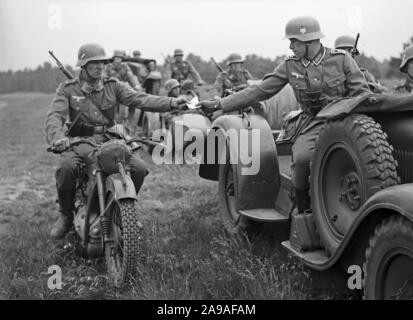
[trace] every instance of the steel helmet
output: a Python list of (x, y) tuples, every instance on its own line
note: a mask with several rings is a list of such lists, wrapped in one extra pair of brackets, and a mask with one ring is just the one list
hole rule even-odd
[(402, 57), (402, 61), (400, 67), (400, 71), (405, 73), (407, 72), (406, 67), (407, 64), (409, 60), (413, 59), (413, 45), (409, 45), (404, 51)]
[(227, 65), (229, 65), (233, 63), (243, 63), (244, 61), (242, 59), (241, 55), (237, 54), (238, 53), (234, 53), (230, 55), (228, 59)]
[(135, 50), (132, 52), (133, 56), (140, 56), (141, 54), (142, 53), (138, 50)]
[(314, 17), (308, 16), (301, 16), (292, 19), (287, 22), (285, 30), (285, 39), (292, 39), (294, 38), (300, 41), (305, 42), (314, 40), (319, 39), (325, 37), (321, 30), (319, 23)]
[(165, 82), (165, 90), (166, 90), (168, 94), (175, 88), (180, 86), (180, 83), (175, 79), (170, 79)]
[(338, 37), (335, 41), (335, 47), (336, 49), (349, 48), (353, 48), (355, 44), (356, 39), (354, 37), (346, 35), (345, 35)]
[(183, 56), (184, 54), (182, 49), (175, 49), (174, 52), (174, 56)]
[(122, 50), (114, 50), (113, 58), (116, 57), (121, 57), (122, 59), (126, 58), (126, 52)]
[(79, 48), (78, 55), (78, 59), (76, 65), (76, 66), (81, 67), (85, 66), (88, 62), (95, 61), (102, 61), (106, 63), (110, 61), (112, 59), (111, 58), (107, 56), (104, 49), (101, 45), (95, 44), (84, 44)]

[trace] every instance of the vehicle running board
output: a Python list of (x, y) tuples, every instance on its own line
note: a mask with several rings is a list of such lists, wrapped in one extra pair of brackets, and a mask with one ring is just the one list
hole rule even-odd
[(275, 209), (270, 209), (266, 208), (268, 209), (257, 209), (243, 210), (239, 210), (240, 214), (249, 218), (253, 220), (264, 222), (277, 222), (288, 221), (288, 216), (283, 215)]
[(322, 249), (317, 250), (313, 251), (308, 251), (304, 252), (297, 250), (291, 246), (291, 245), (290, 241), (284, 241), (283, 243), (282, 241), (282, 246), (295, 255), (304, 260), (308, 263), (314, 265), (318, 265), (325, 264), (329, 259), (324, 250)]

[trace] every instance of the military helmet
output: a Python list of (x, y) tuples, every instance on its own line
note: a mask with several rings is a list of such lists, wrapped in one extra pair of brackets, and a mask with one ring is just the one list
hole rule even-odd
[(292, 19), (287, 22), (285, 30), (285, 39), (292, 39), (294, 38), (300, 41), (305, 42), (314, 40), (319, 39), (325, 37), (321, 30), (319, 23), (314, 17), (308, 16), (301, 16)]
[(133, 56), (138, 56), (136, 55), (140, 56), (141, 54), (142, 53), (138, 50), (135, 50), (132, 52)]
[(116, 57), (126, 58), (126, 52), (123, 50), (114, 50), (113, 58)]
[(407, 72), (406, 67), (409, 60), (413, 59), (413, 45), (409, 45), (404, 51), (402, 57), (402, 61), (400, 67), (400, 71), (405, 73)]
[(241, 55), (237, 54), (238, 53), (234, 53), (230, 55), (228, 59), (227, 65), (231, 65), (233, 63), (243, 63), (244, 61), (242, 59)]
[(353, 48), (355, 44), (356, 39), (354, 37), (346, 35), (345, 35), (338, 37), (335, 41), (335, 48), (338, 49), (349, 48)]
[(180, 86), (180, 83), (175, 79), (170, 79), (165, 82), (165, 90), (166, 90), (168, 94), (175, 88)]
[(174, 56), (183, 56), (184, 54), (182, 49), (175, 49), (174, 52)]
[(78, 59), (76, 65), (76, 66), (81, 67), (85, 66), (88, 62), (95, 61), (102, 61), (106, 63), (110, 61), (112, 59), (111, 58), (107, 56), (104, 49), (101, 45), (95, 44), (84, 44), (79, 48), (78, 55)]

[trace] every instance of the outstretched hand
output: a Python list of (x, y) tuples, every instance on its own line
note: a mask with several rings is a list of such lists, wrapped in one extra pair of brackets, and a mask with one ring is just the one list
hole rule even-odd
[(201, 108), (206, 114), (210, 114), (216, 111), (221, 109), (220, 102), (220, 100), (219, 99), (216, 99), (212, 100), (203, 100), (199, 102), (196, 106)]

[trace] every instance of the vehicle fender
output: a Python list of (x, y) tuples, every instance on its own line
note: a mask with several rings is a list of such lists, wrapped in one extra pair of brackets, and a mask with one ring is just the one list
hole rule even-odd
[[(350, 255), (355, 253), (358, 248), (362, 248), (362, 243), (361, 239), (362, 237), (366, 246), (370, 237), (374, 232), (376, 226), (380, 224), (383, 220), (392, 215), (401, 215), (413, 222), (413, 203), (412, 199), (413, 189), (413, 183), (391, 186), (378, 192), (368, 199), (364, 205), (360, 208), (360, 212), (341, 243), (337, 249), (328, 260), (321, 264), (317, 265), (309, 265), (318, 270), (325, 270), (331, 267), (346, 253)], [(364, 256), (364, 248), (357, 253)]]
[(114, 196), (114, 200), (128, 199), (132, 199), (137, 200), (137, 196), (134, 184), (130, 176), (126, 175), (126, 183), (124, 186), (122, 177), (120, 173), (116, 173), (107, 177), (106, 182), (106, 193), (110, 193)]
[[(244, 210), (256, 208), (274, 208), (274, 203), (280, 187), (280, 179), (276, 148), (271, 129), (266, 120), (261, 115), (248, 114), (245, 118), (240, 115), (223, 115), (216, 119), (212, 124), (213, 130), (220, 130), (224, 133), (228, 133), (231, 128), (233, 132), (242, 129), (258, 129), (259, 141), (259, 146), (257, 154), (253, 152), (251, 134), (248, 140), (248, 146), (242, 144), (242, 148), (248, 148), (248, 152), (251, 157), (251, 163), (258, 164), (259, 168), (256, 174), (246, 174), (246, 168), (252, 168), (247, 164), (243, 160), (237, 143), (232, 142), (228, 135), (226, 138), (226, 148), (238, 154), (238, 164), (233, 167), (236, 168), (237, 199), (236, 206), (237, 210)], [(205, 142), (204, 162), (200, 167), (199, 173), (201, 177), (212, 180), (218, 180), (219, 167), (219, 163), (207, 164), (208, 157), (207, 150), (207, 142)], [(215, 152), (221, 157), (223, 150), (216, 150), (220, 147), (215, 145)]]

